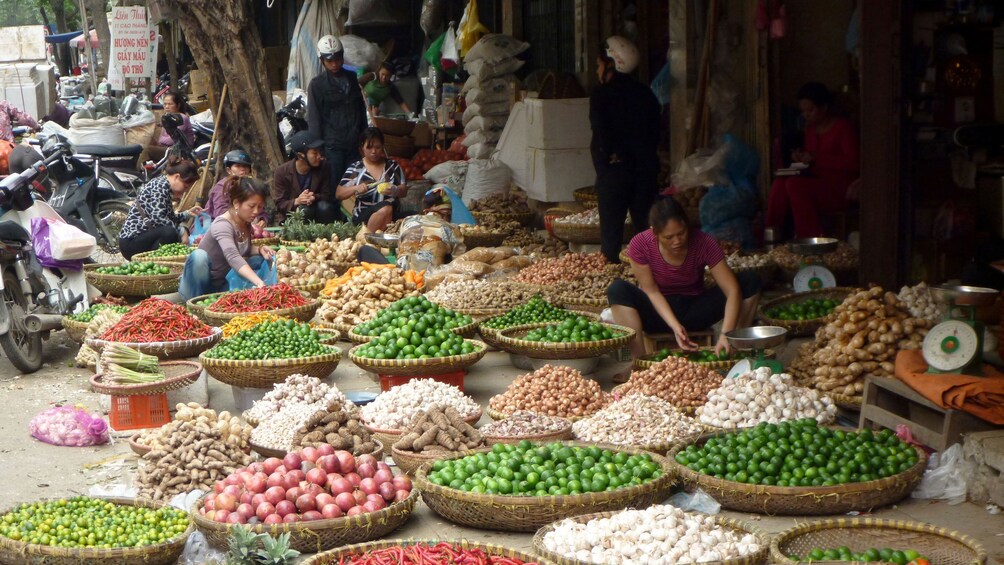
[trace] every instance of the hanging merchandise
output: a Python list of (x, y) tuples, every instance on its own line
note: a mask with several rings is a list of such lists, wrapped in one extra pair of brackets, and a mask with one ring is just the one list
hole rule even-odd
[(469, 0), (468, 4), (461, 19), (457, 36), (457, 40), (461, 56), (466, 55), (468, 51), (472, 49), (482, 36), (491, 31), (480, 23), (476, 0)]
[(318, 40), (325, 35), (337, 35), (336, 23), (339, 17), (337, 3), (320, 0), (305, 0), (299, 13), (290, 44), (290, 51), (286, 84), (286, 90), (306, 89), (311, 79), (323, 70), (316, 49)]
[(456, 34), (452, 23), (445, 33), (444, 40), (440, 57), (440, 65), (443, 70), (454, 74), (459, 66), (460, 56), (458, 47)]

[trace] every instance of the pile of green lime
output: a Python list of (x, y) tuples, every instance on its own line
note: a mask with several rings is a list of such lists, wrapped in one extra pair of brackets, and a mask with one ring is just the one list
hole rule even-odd
[(195, 301), (194, 305), (195, 304), (199, 306), (207, 307), (213, 304), (219, 300), (225, 293), (220, 293), (218, 294), (214, 294), (200, 300)]
[(790, 555), (789, 558), (798, 561), (835, 561), (858, 562), (879, 562), (894, 563), (898, 565), (905, 565), (912, 563), (919, 565), (930, 565), (929, 560), (918, 552), (911, 549), (904, 550), (888, 548), (871, 548), (861, 552), (853, 552), (847, 545), (842, 547), (825, 549), (821, 548), (813, 548), (803, 559), (796, 555)]
[(172, 243), (163, 245), (144, 256), (147, 257), (169, 257), (186, 256), (192, 253), (195, 249), (191, 246), (179, 243)]
[(108, 304), (93, 304), (83, 311), (77, 314), (68, 315), (67, 318), (77, 322), (87, 323), (91, 322), (98, 313), (104, 310), (108, 310), (123, 314), (129, 311), (129, 306), (123, 306)]
[(426, 359), (474, 353), (478, 350), (475, 345), (441, 326), (431, 325), (425, 320), (405, 320), (400, 327), (396, 325), (385, 330), (366, 344), (356, 349), (356, 355), (363, 358), (404, 360), (413, 359)]
[(605, 340), (620, 336), (622, 332), (610, 328), (601, 323), (595, 322), (583, 316), (577, 316), (558, 323), (531, 330), (520, 339), (527, 341), (555, 343), (579, 343)]
[(821, 318), (830, 314), (841, 302), (831, 299), (806, 299), (806, 300), (778, 307), (768, 309), (764, 312), (769, 318), (784, 320), (811, 320)]
[(728, 433), (708, 439), (702, 446), (690, 445), (676, 455), (675, 461), (699, 473), (741, 483), (798, 487), (824, 486), (871, 481), (905, 472), (917, 464), (918, 456), (916, 450), (901, 440), (888, 428), (874, 434), (871, 430), (845, 431), (820, 427), (814, 419), (809, 418), (777, 424), (764, 424), (736, 433)]
[(450, 460), (441, 460), (434, 463), (427, 479), (433, 484), (469, 492), (503, 495), (524, 496), (569, 495), (608, 491), (642, 484), (660, 477), (663, 471), (660, 465), (648, 454), (632, 454), (593, 447), (568, 446), (561, 443), (535, 444), (523, 439), (518, 445), (495, 444), (490, 451)]
[(401, 328), (410, 322), (431, 328), (450, 330), (472, 324), (474, 320), (469, 316), (460, 314), (431, 302), (425, 296), (415, 296), (399, 300), (378, 313), (376, 317), (355, 327), (355, 333), (366, 336), (377, 336), (392, 328)]
[(733, 360), (734, 358), (732, 354), (724, 350), (720, 354), (716, 354), (713, 349), (703, 349), (693, 352), (688, 352), (680, 350), (671, 350), (667, 348), (662, 348), (657, 352), (647, 356), (643, 359), (657, 362), (662, 361), (670, 357), (681, 357), (696, 363), (708, 363), (726, 360)]
[(150, 262), (128, 262), (121, 265), (101, 267), (94, 270), (98, 273), (103, 274), (129, 276), (146, 276), (165, 275), (170, 274), (170, 268), (164, 265), (160, 265)]
[(512, 309), (502, 315), (491, 318), (484, 322), (483, 326), (494, 329), (505, 329), (520, 325), (553, 322), (557, 322), (578, 317), (578, 314), (551, 304), (539, 296), (535, 296), (527, 303)]
[(321, 336), (309, 325), (292, 320), (278, 320), (261, 323), (249, 329), (243, 330), (224, 340), (203, 354), (209, 359), (247, 360), (290, 359), (322, 355), (333, 352), (331, 348), (320, 343)]

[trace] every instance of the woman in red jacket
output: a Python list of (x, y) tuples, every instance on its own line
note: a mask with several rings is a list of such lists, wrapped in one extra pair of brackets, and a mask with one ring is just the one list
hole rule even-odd
[(802, 116), (806, 123), (803, 148), (793, 151), (793, 161), (809, 166), (801, 176), (779, 177), (773, 182), (768, 201), (765, 226), (781, 231), (790, 212), (793, 218), (796, 238), (816, 237), (824, 235), (819, 216), (845, 212), (848, 186), (859, 177), (859, 147), (856, 132), (849, 120), (832, 114), (833, 96), (825, 86), (819, 83), (805, 83), (798, 92), (798, 100)]

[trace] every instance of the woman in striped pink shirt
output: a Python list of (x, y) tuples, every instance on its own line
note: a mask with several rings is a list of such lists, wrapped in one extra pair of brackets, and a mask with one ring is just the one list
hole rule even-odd
[[(746, 272), (735, 275), (726, 263), (723, 252), (715, 239), (699, 230), (691, 229), (683, 209), (672, 197), (656, 202), (650, 212), (650, 229), (638, 234), (631, 240), (627, 252), (638, 287), (618, 278), (607, 290), (615, 323), (635, 329), (639, 334), (631, 345), (633, 356), (644, 355), (641, 333), (674, 333), (678, 346), (685, 350), (693, 350), (698, 347), (688, 336), (688, 331), (705, 330), (723, 318), (722, 333), (715, 347), (716, 353), (730, 349), (724, 333), (750, 324), (757, 305), (762, 284), (758, 274)], [(718, 285), (708, 290), (704, 287), (705, 266), (709, 269)]]

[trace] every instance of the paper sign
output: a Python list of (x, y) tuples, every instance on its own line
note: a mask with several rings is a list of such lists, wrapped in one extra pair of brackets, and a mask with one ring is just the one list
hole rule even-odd
[(111, 33), (111, 65), (117, 69), (119, 75), (124, 78), (148, 78), (155, 72), (155, 60), (151, 53), (150, 46), (151, 27), (148, 23), (146, 8), (141, 6), (134, 7), (117, 7), (113, 8), (109, 18)]

